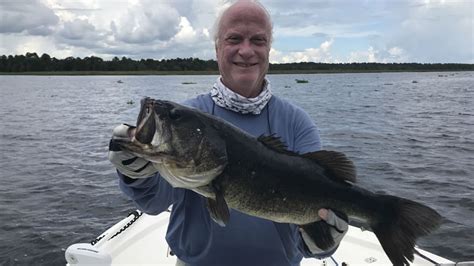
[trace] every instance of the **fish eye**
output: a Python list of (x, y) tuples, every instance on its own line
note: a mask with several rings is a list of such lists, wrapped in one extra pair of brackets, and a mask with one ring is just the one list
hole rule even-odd
[(177, 119), (181, 118), (181, 115), (179, 111), (175, 109), (171, 109), (173, 110), (170, 110), (169, 114), (169, 118), (173, 120), (177, 120)]

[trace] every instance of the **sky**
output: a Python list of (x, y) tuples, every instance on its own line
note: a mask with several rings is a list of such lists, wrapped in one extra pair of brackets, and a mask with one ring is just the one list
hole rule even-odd
[[(273, 25), (273, 41), (270, 56), (271, 63), (310, 62), (339, 63), (361, 62), (398, 63), (412, 62), (425, 63), (474, 63), (474, 0), (260, 0), (271, 14)], [(165, 59), (193, 57), (203, 59), (215, 59), (213, 39), (213, 26), (215, 20), (224, 7), (228, 6), (230, 1), (220, 0), (0, 0), (0, 55), (11, 55), (35, 52), (39, 55), (46, 53), (57, 58), (96, 56), (106, 59), (125, 56), (134, 59)]]

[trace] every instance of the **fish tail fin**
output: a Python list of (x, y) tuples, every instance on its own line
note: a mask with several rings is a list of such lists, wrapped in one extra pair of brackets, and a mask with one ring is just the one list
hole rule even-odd
[(383, 210), (378, 218), (371, 222), (371, 227), (381, 244), (386, 254), (394, 265), (409, 265), (409, 261), (413, 261), (414, 257), (414, 247), (417, 238), (428, 234), (434, 230), (440, 225), (441, 219), (441, 215), (431, 208), (416, 202), (410, 200), (399, 198), (394, 196), (382, 195), (382, 206)]

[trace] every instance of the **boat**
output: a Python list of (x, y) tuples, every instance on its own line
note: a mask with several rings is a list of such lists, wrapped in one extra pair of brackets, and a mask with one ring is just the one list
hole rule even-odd
[[(164, 265), (176, 265), (176, 259), (166, 243), (165, 237), (169, 220), (170, 212), (164, 212), (158, 215), (149, 215), (135, 210), (89, 243), (79, 243), (73, 244), (66, 249), (65, 256), (68, 265)], [(312, 258), (306, 258), (301, 262), (301, 266), (360, 265), (392, 265), (374, 234), (368, 230), (350, 225), (347, 233), (336, 252), (330, 257), (320, 260)], [(466, 262), (455, 262), (416, 247), (415, 258), (412, 265), (474, 265), (474, 261)]]

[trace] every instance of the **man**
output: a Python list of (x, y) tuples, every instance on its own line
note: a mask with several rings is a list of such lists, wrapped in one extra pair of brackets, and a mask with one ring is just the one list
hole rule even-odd
[[(327, 250), (323, 250), (316, 246), (306, 233), (295, 225), (277, 223), (244, 214), (231, 209), (229, 222), (225, 227), (221, 227), (210, 218), (204, 198), (189, 190), (173, 188), (158, 174), (156, 168), (145, 160), (122, 151), (112, 150), (109, 154), (109, 159), (118, 168), (121, 189), (146, 213), (157, 214), (173, 205), (166, 238), (171, 249), (177, 256), (179, 265), (299, 265), (303, 256), (321, 258), (331, 255), (347, 230), (347, 223), (335, 215), (331, 210), (321, 209), (318, 215), (330, 225), (336, 244)], [(272, 25), (269, 14), (262, 5), (254, 1), (238, 1), (222, 13), (216, 24), (215, 46), (220, 75), (210, 94), (205, 94), (184, 102), (188, 105), (222, 118), (255, 136), (275, 134), (281, 137), (291, 150), (301, 153), (320, 150), (319, 134), (315, 124), (307, 114), (299, 108), (271, 94), (270, 83), (265, 77), (269, 66), (269, 54), (272, 37)], [(114, 137), (129, 136), (130, 127), (121, 124), (114, 131)]]

